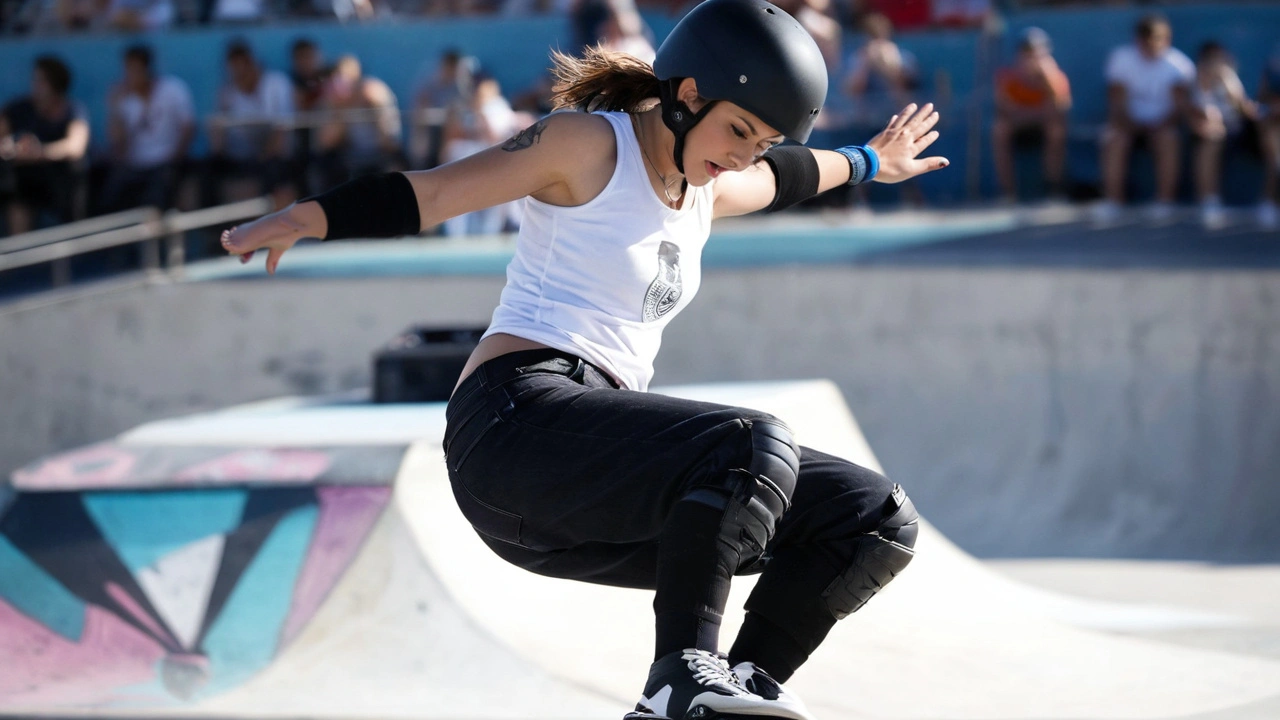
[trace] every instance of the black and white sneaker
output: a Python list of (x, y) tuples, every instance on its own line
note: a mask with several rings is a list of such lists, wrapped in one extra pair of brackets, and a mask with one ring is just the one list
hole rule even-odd
[(790, 709), (775, 701), (770, 701), (746, 689), (722, 657), (706, 651), (690, 649), (664, 656), (651, 666), (649, 678), (636, 710), (626, 715), (623, 720), (708, 720), (744, 718), (758, 719), (775, 718), (790, 720), (813, 720), (809, 715), (797, 715)]
[(814, 720), (802, 701), (794, 692), (790, 691), (766, 672), (751, 662), (746, 661), (734, 666), (732, 670), (744, 688), (766, 700), (776, 703), (775, 708), (779, 717), (792, 718), (796, 720)]

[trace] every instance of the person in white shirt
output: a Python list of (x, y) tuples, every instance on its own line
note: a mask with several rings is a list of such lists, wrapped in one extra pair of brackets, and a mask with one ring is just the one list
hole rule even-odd
[(1197, 59), (1197, 77), (1192, 89), (1190, 127), (1196, 139), (1194, 163), (1197, 196), (1201, 204), (1202, 220), (1206, 226), (1215, 227), (1223, 221), (1224, 213), (1220, 194), (1222, 159), (1226, 147), (1244, 147), (1246, 123), (1256, 122), (1259, 116), (1258, 105), (1249, 98), (1226, 49), (1215, 40), (1202, 44)]
[[(482, 72), (475, 76), (475, 86), (466, 97), (461, 97), (450, 106), (443, 132), (442, 162), (451, 162), (478, 153), (533, 123), (534, 119), (527, 113), (514, 111), (502, 92), (498, 80)], [(507, 203), (448, 219), (443, 225), (445, 235), (452, 236), (497, 234), (509, 224), (519, 226), (519, 212), (517, 203)]]
[(171, 206), (181, 170), (194, 135), (194, 108), (190, 91), (184, 81), (172, 76), (155, 76), (150, 47), (135, 44), (124, 53), (124, 79), (109, 96), (109, 133), (113, 162), (104, 189), (102, 204), (104, 210), (112, 211), (141, 206), (150, 206), (166, 209)]
[(1117, 48), (1110, 54), (1105, 73), (1108, 85), (1108, 121), (1102, 135), (1100, 166), (1103, 172), (1104, 203), (1099, 206), (1103, 215), (1111, 214), (1123, 203), (1131, 150), (1137, 142), (1146, 143), (1154, 155), (1156, 179), (1156, 203), (1153, 209), (1155, 215), (1167, 215), (1175, 198), (1179, 177), (1180, 140), (1179, 126), (1189, 109), (1189, 89), (1195, 77), (1194, 64), (1186, 55), (1172, 46), (1172, 29), (1167, 19), (1159, 15), (1147, 15), (1140, 19), (1135, 28), (1135, 44)]
[[(455, 499), (477, 533), (504, 560), (544, 576), (654, 590), (655, 630), (654, 661), (631, 720), (724, 716), (812, 720), (802, 702), (782, 684), (807, 661), (839, 619), (857, 611), (911, 562), (919, 518), (905, 492), (878, 473), (798, 444), (784, 424), (767, 413), (647, 393), (664, 327), (694, 299), (701, 281), (700, 258), (714, 218), (783, 208), (835, 187), (872, 180), (898, 182), (948, 165), (944, 157), (918, 157), (939, 137), (933, 105), (903, 107), (868, 144), (821, 151), (781, 141), (807, 142), (828, 92), (827, 69), (818, 45), (791, 16), (763, 0), (707, 0), (684, 17), (663, 42), (652, 66), (626, 54), (588, 47), (581, 58), (555, 53), (556, 106), (562, 108), (503, 143), (431, 170), (363, 177), (223, 234), (224, 248), (246, 260), (265, 249), (269, 273), (302, 236), (330, 239), (408, 236), (460, 214), (523, 198), (524, 218), (505, 287), (488, 330), (468, 361), (446, 411), (445, 455)], [(727, 656), (718, 654), (720, 627), (733, 575), (762, 572), (746, 605), (747, 615)]]
[(364, 74), (359, 60), (352, 54), (339, 57), (326, 83), (320, 108), (332, 111), (331, 120), (317, 129), (313, 151), (325, 185), (330, 186), (345, 179), (402, 165), (400, 113), (395, 95), (384, 81)]
[(283, 73), (263, 70), (248, 45), (241, 41), (233, 41), (226, 50), (226, 62), (228, 81), (219, 91), (215, 115), (208, 120), (210, 154), (208, 171), (205, 175), (204, 200), (206, 206), (225, 202), (223, 185), (229, 179), (247, 177), (257, 179), (257, 194), (272, 194), (279, 208), (296, 199), (289, 183), (290, 132), (294, 116), (292, 83)]

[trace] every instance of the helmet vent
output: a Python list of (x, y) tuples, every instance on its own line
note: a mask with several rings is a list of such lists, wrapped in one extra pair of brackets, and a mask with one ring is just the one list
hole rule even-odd
[(765, 12), (772, 15), (775, 14), (773, 8), (764, 8)]

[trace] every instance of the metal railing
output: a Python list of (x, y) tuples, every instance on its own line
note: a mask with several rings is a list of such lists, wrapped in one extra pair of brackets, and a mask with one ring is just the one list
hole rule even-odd
[(14, 236), (0, 241), (0, 272), (47, 263), (51, 264), (53, 285), (58, 288), (71, 282), (69, 258), (90, 252), (143, 242), (142, 269), (153, 272), (161, 271), (162, 241), (164, 246), (164, 266), (172, 274), (179, 275), (185, 262), (183, 232), (207, 227), (224, 225), (270, 212), (273, 207), (270, 197), (259, 197), (224, 205), (187, 212), (170, 211), (163, 214), (155, 208), (142, 208)]

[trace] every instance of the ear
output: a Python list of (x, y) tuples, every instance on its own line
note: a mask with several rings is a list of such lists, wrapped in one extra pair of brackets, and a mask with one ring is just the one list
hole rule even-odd
[(677, 91), (677, 99), (685, 104), (696, 113), (699, 111), (706, 101), (698, 93), (696, 82), (693, 78), (686, 78), (681, 81)]

